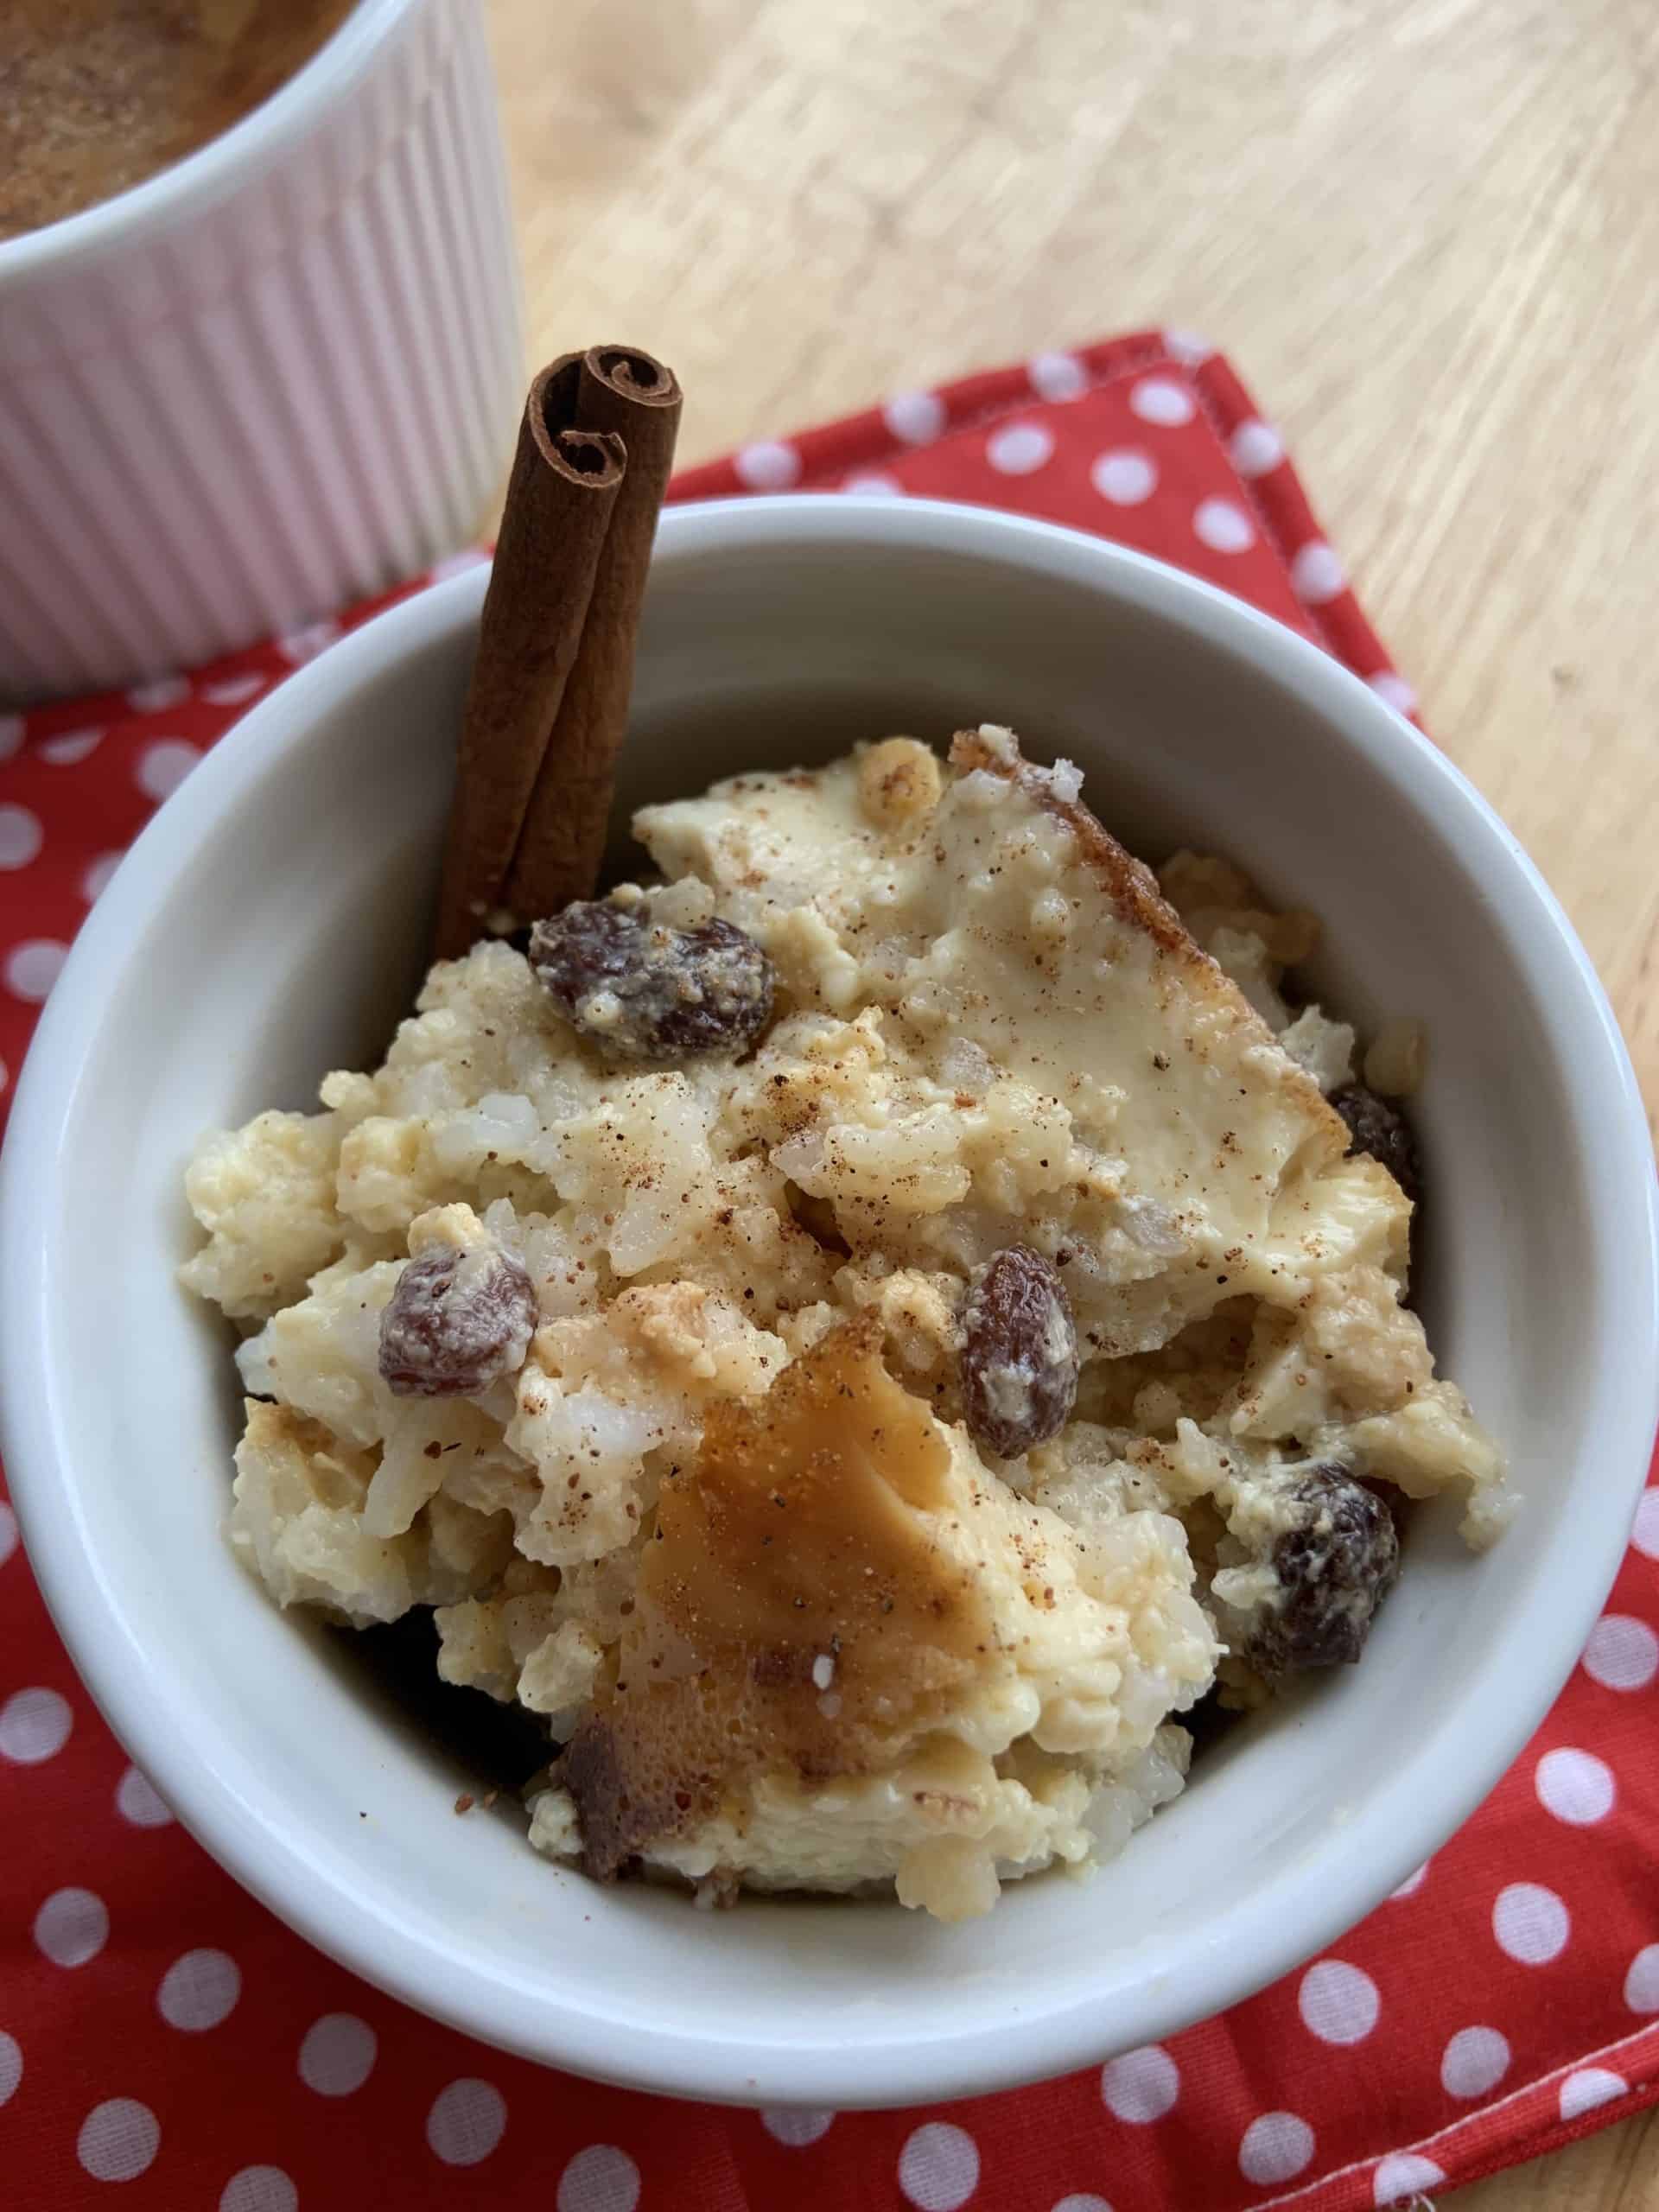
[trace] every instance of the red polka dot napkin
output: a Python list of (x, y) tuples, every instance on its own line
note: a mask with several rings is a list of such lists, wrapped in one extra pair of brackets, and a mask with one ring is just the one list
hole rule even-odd
[[(488, 2200), (518, 2212), (1157, 2212), (1296, 2203), (1309, 2212), (1414, 2202), (1659, 2099), (1659, 1485), (1647, 1490), (1620, 1577), (1567, 1688), (1526, 1754), (1468, 1826), (1334, 1950), (1225, 2016), (1062, 2081), (961, 2106), (881, 2114), (747, 2111), (664, 2103), (551, 2075), (442, 2030), (352, 1979), (271, 1918), (198, 1850), (104, 1728), (49, 1625), (0, 1503), (0, 2168), (6, 2202), (67, 2212), (115, 2200), (137, 2212), (289, 2212), (389, 2202), (404, 2212)], [(1243, 595), (1337, 654), (1403, 712), (1413, 695), (1387, 661), (1314, 521), (1280, 440), (1224, 362), (1195, 339), (1175, 333), (1127, 338), (891, 399), (884, 408), (786, 442), (764, 442), (678, 480), (677, 498), (804, 489), (950, 497), (1042, 516), (1156, 553)], [(184, 677), (0, 722), (0, 1103), (75, 928), (142, 823), (241, 711), (372, 607)]]

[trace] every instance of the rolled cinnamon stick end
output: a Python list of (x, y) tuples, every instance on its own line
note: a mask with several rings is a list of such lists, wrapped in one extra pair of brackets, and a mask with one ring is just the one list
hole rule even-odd
[(594, 891), (603, 857), (617, 760), (626, 733), (636, 640), (659, 508), (669, 480), (682, 409), (682, 391), (671, 370), (638, 348), (607, 346), (590, 348), (579, 364), (575, 418), (588, 431), (622, 440), (627, 460), (583, 622), (579, 653), (565, 684), (551, 739), (541, 757), (501, 902), (521, 921), (538, 918)]
[(567, 354), (537, 374), (527, 397), (492, 575), (481, 616), (479, 645), (464, 715), (440, 892), (435, 950), (439, 957), (456, 957), (483, 933), (493, 913), (510, 902), (506, 884), (532, 792), (584, 646), (585, 629), (627, 461), (622, 439), (604, 430), (578, 427), (584, 358)]

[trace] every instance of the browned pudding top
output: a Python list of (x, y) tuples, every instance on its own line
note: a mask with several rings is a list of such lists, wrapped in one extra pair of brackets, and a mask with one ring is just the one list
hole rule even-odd
[(130, 188), (204, 145), (268, 98), (312, 55), (350, 11), (355, 0), (0, 0), (0, 238), (15, 236), (71, 215)]
[(843, 1325), (785, 1372), (761, 1402), (720, 1402), (711, 1409), (696, 1465), (664, 1483), (614, 1674), (567, 1751), (563, 1777), (579, 1808), (589, 1871), (608, 1876), (644, 1846), (718, 1809), (737, 1777), (781, 1773), (815, 1782), (869, 1770), (938, 1719), (995, 1637), (970, 1568), (941, 1548), (935, 1516), (950, 1503), (950, 1451), (927, 1407), (891, 1378), (880, 1360), (880, 1325), (868, 1319)]

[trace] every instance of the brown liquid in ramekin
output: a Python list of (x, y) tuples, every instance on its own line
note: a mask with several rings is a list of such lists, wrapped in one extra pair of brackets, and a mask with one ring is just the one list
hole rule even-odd
[(200, 148), (261, 104), (312, 56), (350, 12), (356, 0), (6, 0), (0, 7), (0, 240), (67, 217), (131, 188)]

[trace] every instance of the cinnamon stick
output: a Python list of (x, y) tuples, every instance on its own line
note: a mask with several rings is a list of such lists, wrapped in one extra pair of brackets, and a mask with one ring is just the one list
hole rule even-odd
[(456, 957), (476, 939), (506, 899), (507, 880), (531, 798), (583, 646), (585, 627), (625, 472), (626, 454), (620, 436), (578, 426), (584, 361), (573, 353), (553, 362), (534, 379), (526, 401), (465, 711), (440, 892), (435, 946), (438, 957)]
[(581, 361), (575, 418), (584, 430), (621, 439), (627, 457), (588, 604), (576, 662), (564, 687), (550, 741), (542, 753), (502, 902), (520, 921), (538, 918), (594, 891), (605, 848), (616, 761), (626, 733), (636, 638), (658, 514), (671, 471), (682, 408), (682, 391), (671, 370), (637, 348), (595, 346)]

